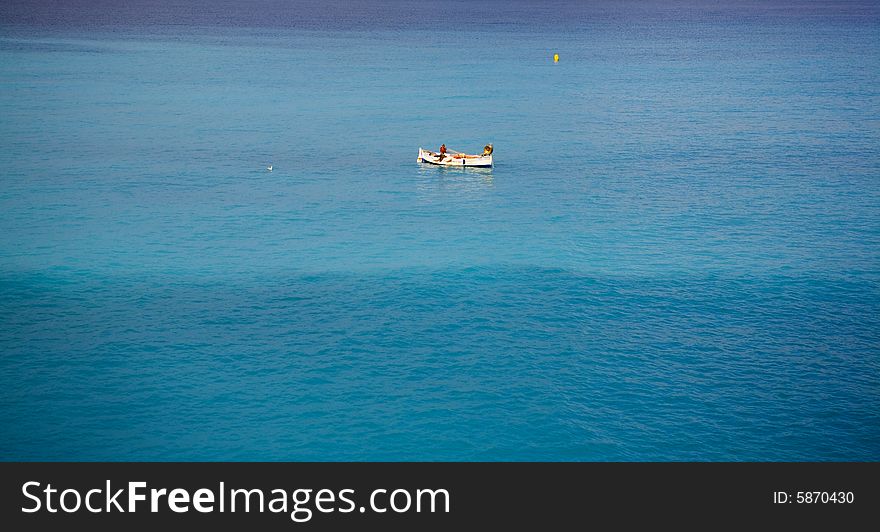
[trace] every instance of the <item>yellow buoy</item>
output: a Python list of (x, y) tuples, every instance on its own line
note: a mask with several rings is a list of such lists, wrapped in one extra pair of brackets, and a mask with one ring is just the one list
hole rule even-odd
[(559, 59), (559, 55), (555, 53), (553, 57), (554, 63), (558, 63)]

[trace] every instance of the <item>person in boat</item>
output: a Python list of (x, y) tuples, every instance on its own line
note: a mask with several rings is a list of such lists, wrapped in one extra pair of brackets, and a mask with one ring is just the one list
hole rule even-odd
[(447, 150), (445, 144), (446, 143), (442, 143), (439, 149), (439, 160), (441, 161), (445, 158)]

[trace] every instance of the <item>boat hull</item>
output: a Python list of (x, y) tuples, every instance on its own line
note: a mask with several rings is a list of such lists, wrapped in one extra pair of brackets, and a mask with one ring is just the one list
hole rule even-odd
[(492, 156), (478, 156), (470, 155), (457, 157), (448, 153), (441, 159), (439, 154), (420, 148), (418, 160), (420, 162), (441, 166), (466, 167), (474, 167), (483, 168), (492, 167), (493, 163)]

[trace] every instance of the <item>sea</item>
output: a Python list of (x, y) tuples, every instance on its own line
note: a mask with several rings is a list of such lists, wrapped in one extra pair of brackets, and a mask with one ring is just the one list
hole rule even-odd
[[(870, 0), (479, 1), (5, 0), (0, 5), (0, 461), (880, 461), (880, 4)], [(438, 167), (417, 163), (418, 148), (441, 145), (473, 154), (493, 144), (495, 165), (491, 170)]]

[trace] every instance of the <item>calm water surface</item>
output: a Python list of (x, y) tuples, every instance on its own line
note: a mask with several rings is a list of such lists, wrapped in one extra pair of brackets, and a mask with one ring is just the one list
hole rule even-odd
[[(880, 460), (880, 9), (872, 2), (495, 3), (214, 1), (67, 2), (60, 6), (14, 0), (0, 7), (0, 460)], [(493, 142), (497, 166), (489, 171), (423, 167), (416, 163), (417, 149), (441, 144), (471, 152)]]

